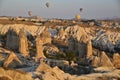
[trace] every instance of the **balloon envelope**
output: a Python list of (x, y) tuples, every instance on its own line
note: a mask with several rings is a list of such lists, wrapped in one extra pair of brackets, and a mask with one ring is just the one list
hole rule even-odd
[(32, 11), (28, 11), (28, 15), (31, 16), (32, 16)]
[(48, 8), (50, 7), (50, 3), (48, 1), (46, 4), (47, 9)]
[(80, 13), (83, 9), (84, 8), (80, 8)]
[(74, 17), (78, 20), (80, 20), (81, 17), (80, 14), (78, 14)]

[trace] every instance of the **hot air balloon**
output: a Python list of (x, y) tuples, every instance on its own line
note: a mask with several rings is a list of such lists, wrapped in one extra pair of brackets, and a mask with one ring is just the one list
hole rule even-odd
[(75, 15), (75, 18), (78, 20), (80, 20), (81, 17), (80, 14), (76, 14), (78, 15)]
[(50, 7), (50, 3), (48, 1), (46, 4), (47, 9), (48, 8)]
[(80, 8), (80, 12), (82, 12), (83, 8)]
[(31, 18), (32, 15), (32, 11), (28, 11), (28, 14)]

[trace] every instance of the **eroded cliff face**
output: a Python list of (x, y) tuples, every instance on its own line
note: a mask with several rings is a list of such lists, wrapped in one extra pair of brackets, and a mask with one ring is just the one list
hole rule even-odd
[[(114, 51), (118, 49), (114, 49), (116, 48), (116, 45), (117, 47), (119, 43), (120, 37), (120, 33), (118, 32), (116, 32), (112, 31), (114, 32), (111, 31), (99, 30), (97, 33), (96, 37), (93, 39), (93, 46), (97, 47), (101, 50), (106, 50), (112, 52), (116, 52)], [(119, 48), (120, 47), (118, 47), (118, 48)]]
[(44, 27), (43, 26), (39, 27), (41, 26), (32, 25), (18, 24), (0, 24), (0, 33), (2, 34), (6, 34), (8, 32), (9, 28), (11, 28), (15, 29), (16, 33), (18, 34), (20, 30), (20, 29), (24, 28), (24, 30), (25, 30), (27, 35), (32, 34), (30, 35), (36, 36), (34, 35), (39, 34), (40, 31), (40, 34), (43, 28), (44, 30)]
[[(60, 42), (64, 42), (62, 43), (68, 47), (68, 49), (66, 50), (72, 51), (77, 54), (78, 54), (79, 57), (86, 57), (86, 55), (92, 55), (92, 47), (106, 52), (113, 53), (118, 52), (119, 54), (120, 42), (120, 33), (117, 31), (112, 31), (108, 29), (109, 30), (107, 30), (103, 28), (91, 27), (87, 27), (83, 24), (81, 25), (63, 26), (55, 26), (53, 30), (47, 26), (47, 27), (43, 25), (43, 26), (30, 25), (20, 24), (0, 24), (0, 31), (1, 35), (7, 34), (7, 41), (5, 42), (7, 47), (14, 50), (17, 50), (21, 43), (19, 45), (19, 41), (21, 38), (19, 39), (18, 36), (20, 32), (21, 29), (24, 29), (26, 37), (30, 37), (32, 36), (34, 39), (30, 40), (31, 38), (29, 40), (29, 42), (27, 42), (26, 46), (29, 45), (28, 43), (32, 42), (33, 45), (35, 45), (35, 40), (36, 36), (39, 35), (40, 35), (41, 41), (43, 42), (43, 46), (44, 45), (49, 43), (50, 44), (56, 43), (55, 42), (54, 39)], [(27, 48), (26, 52), (28, 50)], [(10, 31), (11, 28), (11, 33)], [(59, 49), (61, 48), (60, 46)], [(55, 31), (55, 33), (53, 32)], [(55, 45), (57, 44), (53, 44)], [(65, 50), (64, 48), (63, 50)], [(53, 34), (54, 33), (54, 36)], [(14, 45), (11, 45), (12, 44)]]
[[(94, 47), (99, 49), (102, 50), (114, 53), (114, 52), (119, 51), (118, 48), (119, 50), (120, 39), (120, 35), (119, 31), (114, 31), (113, 29), (113, 31), (100, 28), (96, 29), (98, 28), (89, 27), (85, 27), (76, 25), (77, 26), (73, 26), (67, 27), (67, 28), (63, 30), (63, 28), (60, 29), (58, 33), (59, 33), (58, 35), (58, 39), (61, 39), (67, 41), (68, 39), (69, 44), (73, 46), (71, 47), (75, 47), (75, 45), (77, 46), (76, 44), (82, 43), (86, 44), (90, 39), (92, 42), (92, 46), (94, 46)], [(61, 35), (59, 34), (62, 33)]]

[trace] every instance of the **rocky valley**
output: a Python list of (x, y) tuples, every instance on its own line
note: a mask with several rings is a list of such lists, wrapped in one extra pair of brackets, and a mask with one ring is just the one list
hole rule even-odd
[(118, 20), (74, 20), (58, 19), (38, 19), (34, 18), (8, 17), (0, 17), (0, 80), (120, 80), (120, 21)]

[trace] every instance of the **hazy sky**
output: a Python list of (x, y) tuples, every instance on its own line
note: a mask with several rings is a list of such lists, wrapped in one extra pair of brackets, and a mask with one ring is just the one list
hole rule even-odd
[[(35, 16), (33, 15), (38, 15), (44, 18), (75, 18), (73, 17), (77, 14), (81, 14), (81, 17), (84, 18), (90, 18), (88, 19), (97, 18), (107, 18), (120, 17), (120, 0), (0, 0), (0, 16), (28, 16), (28, 11), (32, 11), (32, 15)], [(48, 8), (45, 6), (46, 2), (49, 2), (50, 4), (50, 8)], [(82, 8), (83, 8), (83, 11), (80, 13), (79, 9)]]

